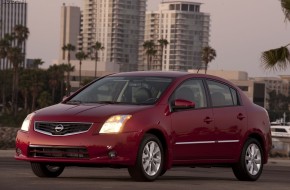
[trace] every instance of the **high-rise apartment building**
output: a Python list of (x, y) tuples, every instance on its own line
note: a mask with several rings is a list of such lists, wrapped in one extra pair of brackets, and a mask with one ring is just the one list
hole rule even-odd
[(83, 6), (82, 28), (80, 37), (79, 48), (86, 52), (90, 52), (90, 48), (97, 42), (101, 42), (104, 49), (98, 53), (99, 61), (104, 64), (113, 64), (118, 65), (121, 71), (128, 71), (137, 70), (138, 66), (138, 55), (141, 50), (144, 38), (145, 13), (146, 9), (146, 0), (83, 0)]
[[(210, 19), (210, 15), (202, 12), (200, 10), (201, 3), (185, 1), (168, 1), (160, 3), (158, 11), (150, 12), (146, 12), (145, 31), (145, 41), (149, 41), (153, 40), (156, 45), (158, 45), (158, 39), (165, 39), (170, 43), (164, 48), (162, 53), (160, 46), (156, 48), (157, 53), (153, 58), (150, 69), (153, 70), (159, 70), (186, 71), (190, 69), (195, 69), (201, 66), (203, 68), (201, 57), (202, 48), (209, 45)], [(143, 61), (139, 61), (139, 70), (148, 70), (148, 60), (143, 49)], [(161, 65), (161, 59), (163, 63)]]
[[(27, 26), (27, 3), (23, 0), (0, 0), (0, 39), (2, 39), (5, 35), (6, 34), (10, 34), (14, 31), (13, 30), (16, 25), (20, 25)], [(1, 70), (13, 67), (12, 66), (7, 59), (0, 59), (0, 70)], [(25, 41), (22, 48), (25, 54), (26, 51), (26, 46)]]
[[(62, 47), (68, 44), (71, 44), (77, 48), (78, 44), (78, 37), (80, 33), (81, 19), (81, 11), (79, 7), (70, 6), (66, 6), (64, 3), (61, 9), (61, 25), (60, 44), (60, 60), (66, 60), (68, 55), (67, 56), (68, 52), (66, 51), (62, 51)], [(71, 52), (71, 59), (75, 59), (75, 52)]]

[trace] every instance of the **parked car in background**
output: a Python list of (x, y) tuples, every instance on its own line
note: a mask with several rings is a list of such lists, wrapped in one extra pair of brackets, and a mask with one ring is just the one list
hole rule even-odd
[(275, 122), (271, 122), (271, 131), (272, 137), (283, 137), (290, 138), (290, 127), (289, 123), (283, 123)]
[(38, 177), (58, 177), (67, 166), (122, 167), (128, 168), (130, 176), (136, 181), (153, 181), (163, 174), (173, 166), (226, 166), (231, 167), (237, 179), (254, 181), (259, 178), (266, 163), (271, 146), (271, 137), (270, 124), (267, 112), (262, 108), (254, 104), (245, 96), (241, 90), (226, 80), (212, 76), (200, 74), (192, 74), (184, 72), (130, 72), (115, 74), (103, 77), (89, 84), (58, 104), (34, 112), (28, 115), (17, 134), (16, 143), (16, 159), (30, 162), (32, 170)]

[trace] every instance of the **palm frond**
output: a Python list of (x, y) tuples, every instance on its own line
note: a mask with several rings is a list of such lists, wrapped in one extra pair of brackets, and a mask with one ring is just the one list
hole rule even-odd
[(290, 21), (290, 0), (281, 0), (281, 5), (283, 13), (284, 11), (285, 17), (285, 22), (286, 20)]
[(263, 66), (266, 70), (285, 70), (287, 67), (289, 63), (290, 54), (288, 49), (287, 46), (282, 46), (282, 47), (274, 49), (269, 50), (264, 52), (262, 52), (261, 58), (261, 62)]

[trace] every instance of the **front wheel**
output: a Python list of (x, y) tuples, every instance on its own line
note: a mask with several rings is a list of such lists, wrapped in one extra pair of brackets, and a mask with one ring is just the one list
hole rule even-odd
[(58, 177), (64, 170), (64, 166), (50, 165), (51, 164), (41, 163), (36, 163), (32, 162), (31, 165), (32, 170), (36, 176), (41, 177), (51, 177), (49, 178)]
[(129, 167), (128, 170), (129, 173), (132, 178), (137, 181), (152, 181), (158, 178), (158, 177), (161, 173), (163, 170), (164, 154), (162, 145), (160, 141), (156, 136), (149, 134), (145, 134), (145, 135), (141, 143), (138, 151), (136, 163), (133, 167)]
[(243, 148), (240, 159), (239, 163), (238, 163), (232, 167), (234, 173), (237, 179), (243, 181), (256, 181), (260, 176), (262, 172), (263, 168), (263, 151), (260, 144), (256, 139), (251, 138), (246, 141), (246, 142)]

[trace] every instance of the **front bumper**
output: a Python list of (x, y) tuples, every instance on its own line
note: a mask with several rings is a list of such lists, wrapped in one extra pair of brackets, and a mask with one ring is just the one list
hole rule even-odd
[(16, 139), (16, 150), (15, 159), (33, 162), (43, 162), (67, 165), (85, 165), (108, 166), (131, 166), (135, 164), (136, 159), (141, 136), (141, 132), (134, 132), (114, 134), (100, 134), (86, 133), (68, 136), (51, 136), (32, 131), (28, 132), (18, 131)]

